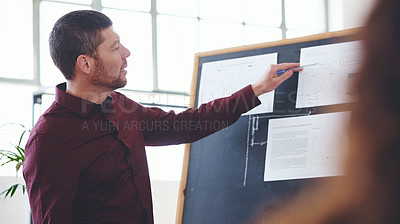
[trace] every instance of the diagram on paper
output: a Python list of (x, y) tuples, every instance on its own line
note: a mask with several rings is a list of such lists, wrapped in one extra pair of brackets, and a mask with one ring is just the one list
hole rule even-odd
[[(265, 71), (270, 64), (277, 64), (277, 53), (271, 53), (273, 54), (268, 54), (225, 60), (203, 63), (201, 72), (199, 94), (198, 100), (199, 104), (205, 103), (218, 98), (230, 96), (232, 94), (250, 84), (254, 84)], [(268, 113), (273, 111), (274, 98), (274, 91), (258, 96), (262, 104), (243, 115), (246, 115), (264, 113)]]
[(356, 77), (361, 60), (361, 48), (360, 41), (354, 41), (343, 43), (305, 48), (301, 49), (300, 64), (304, 65), (316, 63), (318, 65), (304, 68), (304, 70), (299, 73), (297, 97), (296, 104), (296, 108), (301, 108), (347, 103), (352, 101), (352, 92), (351, 87), (352, 79)]

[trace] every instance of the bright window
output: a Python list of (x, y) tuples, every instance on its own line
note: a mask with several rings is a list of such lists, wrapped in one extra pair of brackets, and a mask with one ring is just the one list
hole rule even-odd
[(200, 51), (206, 51), (237, 46), (243, 45), (244, 41), (244, 34), (243, 30), (244, 28), (242, 24), (238, 23), (233, 23), (223, 22), (208, 20), (205, 19), (200, 21), (200, 32), (199, 36), (200, 38)]
[[(193, 60), (195, 52), (214, 50), (244, 45), (278, 40), (284, 38), (291, 38), (314, 34), (327, 31), (327, 24), (331, 24), (327, 19), (327, 9), (326, 0), (309, 0), (305, 1), (289, 0), (139, 0), (132, 1), (115, 0), (39, 0), (39, 8), (35, 10), (31, 0), (4, 0), (0, 19), (14, 22), (5, 24), (5, 31), (7, 35), (0, 35), (0, 42), (5, 43), (0, 59), (2, 66), (0, 73), (0, 79), (23, 79), (34, 80), (40, 77), (40, 83), (44, 86), (51, 86), (64, 81), (64, 77), (54, 65), (49, 55), (48, 42), (48, 37), (52, 27), (57, 19), (69, 11), (81, 9), (94, 9), (103, 12), (113, 20), (115, 30), (120, 34), (122, 42), (131, 51), (131, 55), (128, 59), (128, 82), (127, 89), (151, 91), (160, 91), (189, 92), (193, 71)], [(38, 42), (32, 41), (34, 36), (40, 37)], [(38, 48), (37, 55), (34, 55), (34, 46)], [(35, 25), (35, 20), (40, 22)]]
[(245, 28), (244, 35), (245, 33), (245, 44), (253, 44), (266, 42), (279, 40), (282, 39), (282, 30), (279, 28), (273, 28), (255, 25), (247, 25), (243, 28)]
[(2, 26), (2, 32), (0, 36), (0, 43), (2, 43), (2, 48), (0, 56), (0, 65), (1, 63), (0, 77), (15, 79), (34, 79), (33, 58), (34, 57), (33, 50), (33, 45), (32, 38), (33, 40), (32, 7), (32, 0), (1, 0), (0, 21), (3, 21)]
[(198, 0), (157, 0), (157, 12), (167, 14), (181, 16), (197, 17), (198, 15)]
[(105, 7), (115, 8), (120, 9), (131, 10), (138, 11), (149, 12), (151, 9), (151, 0), (101, 0), (102, 5)]
[(55, 22), (62, 16), (70, 11), (86, 9), (90, 9), (90, 6), (85, 6), (73, 4), (68, 4), (46, 1), (40, 2), (40, 65), (40, 69), (41, 85), (46, 86), (50, 86), (55, 85), (62, 82), (65, 82), (65, 78), (62, 74), (54, 64), (52, 60), (50, 55), (48, 38)]
[[(316, 33), (320, 33), (326, 31), (325, 0), (309, 0), (305, 1), (291, 0), (285, 0), (286, 18), (286, 25), (288, 30), (304, 31), (303, 34)], [(300, 35), (300, 32), (297, 33)]]
[(281, 0), (245, 0), (245, 22), (248, 24), (254, 24), (267, 26), (272, 27), (279, 27), (282, 22), (282, 5)]
[(158, 16), (157, 37), (158, 73), (158, 85), (160, 89), (178, 90), (179, 91), (189, 92), (190, 83), (192, 78), (194, 55), (198, 50), (198, 20), (191, 18), (179, 17), (173, 16), (162, 15)]
[(128, 63), (127, 72), (128, 85), (124, 88), (132, 89), (149, 90), (151, 91), (153, 88), (152, 45), (151, 17), (149, 13), (145, 13), (110, 9), (105, 8), (102, 12), (109, 16), (113, 22), (113, 26), (115, 30), (119, 35), (121, 39), (121, 43), (130, 50), (131, 54), (127, 59)]
[(199, 14), (200, 18), (225, 21), (241, 23), (243, 22), (244, 12), (243, 8), (244, 4), (244, 0), (217, 0), (219, 1), (211, 0), (199, 0)]

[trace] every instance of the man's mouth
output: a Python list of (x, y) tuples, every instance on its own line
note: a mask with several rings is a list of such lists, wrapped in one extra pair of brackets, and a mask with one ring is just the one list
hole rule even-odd
[(121, 71), (121, 72), (126, 71), (125, 68), (127, 67), (127, 63), (124, 63), (126, 64), (122, 66)]

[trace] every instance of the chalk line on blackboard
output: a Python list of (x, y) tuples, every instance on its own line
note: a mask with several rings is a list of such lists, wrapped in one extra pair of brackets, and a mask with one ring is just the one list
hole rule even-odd
[(255, 142), (256, 133), (259, 129), (259, 120), (263, 118), (279, 118), (290, 117), (303, 116), (307, 116), (311, 115), (311, 111), (307, 112), (309, 113), (303, 114), (299, 114), (279, 115), (275, 115), (259, 116), (249, 115), (248, 129), (247, 138), (246, 151), (245, 162), (245, 166), (243, 182), (243, 187), (245, 187), (247, 182), (248, 167), (249, 159), (249, 153), (250, 147), (252, 147), (256, 145), (264, 145), (268, 143), (268, 140), (260, 142)]
[(243, 183), (243, 187), (247, 186), (246, 185), (247, 176), (248, 162), (249, 148), (249, 144), (250, 130), (251, 124), (250, 126), (251, 121), (251, 117), (252, 117), (250, 114), (249, 119), (248, 130), (247, 139), (246, 150), (245, 165), (244, 178)]

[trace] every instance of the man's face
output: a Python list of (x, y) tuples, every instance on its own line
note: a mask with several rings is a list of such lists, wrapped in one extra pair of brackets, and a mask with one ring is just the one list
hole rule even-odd
[(97, 49), (97, 52), (99, 60), (96, 61), (95, 69), (91, 77), (92, 84), (103, 87), (109, 88), (114, 90), (120, 88), (124, 87), (127, 83), (126, 74), (128, 73), (125, 69), (127, 66), (127, 59), (130, 55), (130, 51), (121, 44), (119, 36), (114, 30), (112, 26), (101, 31), (104, 41)]

